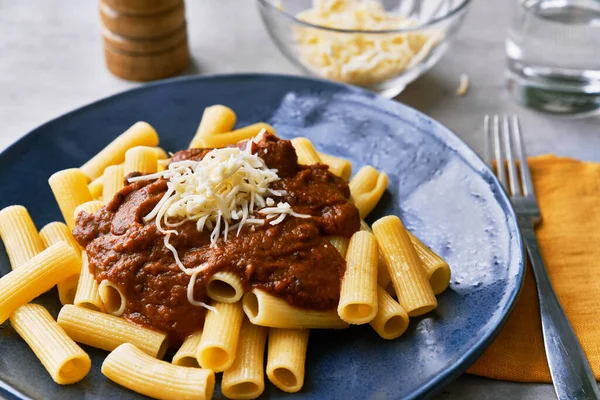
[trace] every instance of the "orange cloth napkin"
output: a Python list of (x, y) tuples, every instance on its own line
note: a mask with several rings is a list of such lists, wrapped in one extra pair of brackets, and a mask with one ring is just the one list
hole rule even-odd
[[(542, 222), (536, 232), (544, 261), (554, 288), (593, 369), (596, 379), (600, 379), (600, 164), (547, 155), (530, 158), (529, 162), (542, 216)], [(534, 278), (531, 268), (528, 264), (523, 289), (515, 308), (507, 323), (494, 342), (467, 372), (473, 374), (498, 379), (525, 382), (551, 382), (542, 339), (540, 316)]]

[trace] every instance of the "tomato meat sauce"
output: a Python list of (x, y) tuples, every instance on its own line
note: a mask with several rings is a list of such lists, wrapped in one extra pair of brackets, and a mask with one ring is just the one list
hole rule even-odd
[[(221, 237), (211, 246), (209, 230), (198, 232), (195, 221), (187, 221), (176, 228), (179, 234), (171, 236), (170, 243), (176, 248), (182, 263), (188, 268), (204, 264), (209, 266), (198, 275), (194, 288), (194, 300), (206, 302), (210, 301), (206, 293), (207, 280), (215, 273), (228, 270), (240, 277), (246, 291), (259, 288), (286, 301), (289, 305), (314, 310), (334, 310), (339, 300), (341, 282), (346, 266), (344, 259), (326, 238), (331, 235), (349, 237), (361, 227), (357, 208), (349, 202), (350, 192), (346, 182), (329, 172), (328, 167), (320, 164), (304, 166), (298, 164), (296, 152), (289, 141), (266, 134), (258, 142), (252, 144), (252, 153), (261, 157), (269, 168), (276, 169), (280, 180), (271, 184), (270, 188), (287, 191), (284, 196), (273, 198), (277, 201), (288, 202), (296, 213), (309, 214), (310, 218), (287, 217), (278, 225), (246, 225), (237, 236), (235, 231), (230, 232), (226, 241)], [(179, 268), (171, 251), (164, 246), (164, 234), (159, 231), (154, 220), (144, 222), (144, 218), (157, 204), (167, 191), (167, 180), (161, 178), (151, 181), (140, 181), (126, 185), (107, 205), (94, 214), (79, 213), (73, 235), (87, 252), (90, 271), (98, 282), (108, 280), (118, 286), (127, 299), (124, 317), (133, 322), (168, 333), (171, 345), (181, 343), (187, 336), (203, 326), (206, 309), (190, 304), (187, 297), (187, 289), (190, 277)], [(189, 149), (173, 154), (172, 161), (201, 160), (210, 149)]]

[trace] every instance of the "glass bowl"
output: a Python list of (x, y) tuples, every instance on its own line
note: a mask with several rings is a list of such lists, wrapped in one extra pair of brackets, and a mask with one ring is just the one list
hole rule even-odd
[(409, 84), (434, 65), (446, 51), (451, 40), (464, 20), (471, 0), (257, 0), (258, 8), (269, 34), (277, 46), (288, 59), (307, 74), (346, 83), (362, 86), (390, 98), (395, 97)]

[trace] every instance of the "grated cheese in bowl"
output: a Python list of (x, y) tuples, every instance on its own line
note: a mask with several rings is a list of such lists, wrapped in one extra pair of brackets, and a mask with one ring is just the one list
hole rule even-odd
[(429, 54), (434, 46), (442, 41), (444, 35), (435, 31), (417, 31), (402, 33), (395, 32), (383, 33), (378, 31), (390, 31), (415, 27), (419, 24), (417, 20), (386, 11), (380, 1), (372, 0), (313, 0), (313, 7), (296, 14), (298, 19), (312, 24), (329, 28), (348, 30), (352, 32), (339, 32), (315, 29), (308, 27), (296, 27), (295, 34), (299, 59), (307, 69), (318, 75), (338, 81), (365, 86), (377, 84), (398, 76), (406, 70), (422, 62)]
[(220, 236), (226, 242), (230, 233), (235, 230), (237, 236), (245, 225), (278, 225), (288, 216), (310, 219), (310, 215), (296, 213), (286, 201), (275, 204), (273, 197), (285, 196), (286, 191), (269, 189), (269, 185), (280, 180), (276, 169), (269, 169), (261, 158), (251, 152), (252, 143), (260, 138), (261, 133), (256, 139), (250, 140), (244, 150), (236, 147), (215, 149), (208, 152), (201, 161), (186, 160), (171, 163), (165, 171), (153, 174), (130, 178), (129, 182), (163, 179), (167, 180), (167, 191), (151, 212), (143, 218), (147, 222), (155, 219), (157, 228), (164, 236), (164, 246), (171, 251), (179, 268), (190, 277), (187, 294), (189, 303), (211, 309), (213, 307), (193, 299), (194, 286), (197, 276), (208, 266), (203, 264), (189, 269), (183, 265), (175, 248), (170, 242), (171, 236), (179, 234), (175, 228), (189, 221), (194, 221), (199, 232), (207, 229), (210, 233), (211, 246), (216, 246)]

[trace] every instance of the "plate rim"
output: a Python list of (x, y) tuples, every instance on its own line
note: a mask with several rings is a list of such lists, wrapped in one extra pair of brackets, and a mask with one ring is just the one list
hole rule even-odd
[[(13, 151), (32, 138), (36, 131), (43, 130), (46, 126), (55, 123), (64, 118), (72, 116), (103, 103), (112, 101), (122, 96), (160, 86), (167, 86), (184, 81), (200, 81), (242, 79), (269, 79), (305, 81), (327, 86), (340, 88), (347, 92), (384, 103), (390, 107), (385, 112), (399, 110), (397, 117), (403, 119), (402, 113), (409, 112), (422, 118), (436, 127), (436, 131), (442, 132), (446, 139), (451, 139), (453, 151), (459, 150), (462, 157), (468, 157), (484, 166), (484, 170), (473, 171), (481, 176), (485, 173), (491, 178), (490, 186), (496, 187), (498, 195), (506, 203), (506, 207), (502, 207), (507, 217), (513, 221), (515, 228), (514, 235), (517, 241), (518, 251), (520, 258), (518, 274), (514, 277), (516, 281), (515, 290), (507, 300), (505, 309), (497, 322), (467, 351), (455, 361), (444, 371), (406, 395), (404, 399), (428, 398), (439, 392), (447, 385), (467, 370), (492, 343), (508, 320), (514, 309), (518, 298), (522, 291), (526, 271), (525, 266), (525, 256), (524, 244), (518, 223), (517, 217), (508, 194), (491, 169), (477, 152), (454, 132), (439, 121), (420, 111), (410, 106), (395, 100), (385, 98), (375, 93), (362, 88), (346, 84), (313, 77), (289, 74), (273, 73), (218, 73), (203, 75), (185, 75), (144, 84), (115, 93), (90, 102), (59, 115), (33, 128), (0, 152), (0, 158)], [(19, 389), (0, 379), (0, 395), (8, 395), (10, 399), (33, 400)], [(374, 108), (381, 108), (378, 103)], [(440, 136), (433, 133), (434, 138)]]

